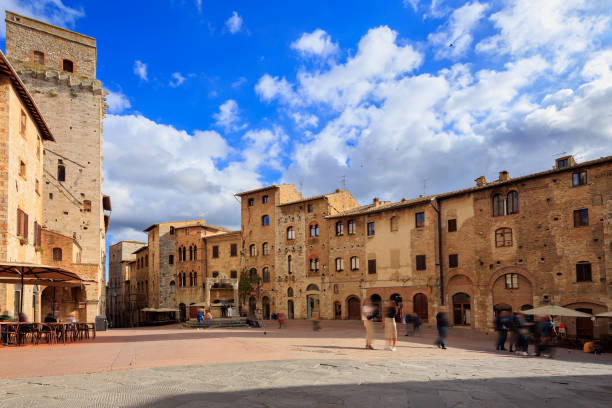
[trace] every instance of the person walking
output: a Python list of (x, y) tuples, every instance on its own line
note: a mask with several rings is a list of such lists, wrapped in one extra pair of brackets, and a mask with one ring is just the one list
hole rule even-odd
[(414, 333), (414, 329), (412, 333), (410, 332), (411, 326), (414, 327), (413, 324), (413, 316), (409, 313), (407, 313), (404, 318), (405, 328), (406, 328), (405, 332), (405, 336), (409, 336)]
[(507, 339), (508, 327), (508, 312), (504, 310), (505, 311), (500, 311), (495, 319), (495, 329), (498, 334), (496, 346), (496, 350), (506, 351), (505, 344)]
[(210, 310), (207, 310), (205, 315), (204, 317), (206, 324), (207, 328), (209, 328), (211, 327), (211, 323), (212, 319), (213, 318), (211, 313)]
[(200, 308), (197, 312), (197, 317), (198, 327), (199, 329), (202, 328), (203, 324), (204, 316), (203, 312)]
[(447, 316), (446, 311), (447, 310), (445, 306), (441, 306), (438, 313), (436, 315), (436, 322), (438, 333), (438, 338), (434, 344), (438, 346), (438, 348), (447, 349), (444, 340), (447, 334), (449, 324)]
[(374, 314), (373, 316), (374, 309), (371, 300), (367, 299), (362, 308), (362, 319), (366, 332), (366, 341), (365, 348), (370, 350), (374, 350), (373, 345), (374, 333), (373, 322)]
[(280, 330), (285, 322), (285, 317), (283, 312), (279, 313), (277, 318), (278, 318), (279, 327), (278, 327)]
[(233, 309), (230, 303), (227, 308), (227, 317), (231, 318), (233, 314)]
[(418, 314), (415, 314), (413, 317), (412, 321), (413, 327), (413, 335), (417, 336), (417, 333), (420, 333), (420, 328), (422, 324), (420, 317), (419, 318)]
[(389, 301), (385, 304), (383, 325), (385, 333), (385, 337), (387, 344), (387, 349), (391, 351), (396, 351), (397, 334), (396, 321), (397, 307), (394, 302)]

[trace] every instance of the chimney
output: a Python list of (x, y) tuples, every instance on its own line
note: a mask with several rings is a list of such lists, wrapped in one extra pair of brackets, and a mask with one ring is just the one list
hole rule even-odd
[(476, 179), (475, 178), (476, 184), (479, 187), (486, 185), (487, 183), (485, 176), (481, 176)]
[(379, 199), (378, 197), (374, 197), (373, 201), (373, 205), (374, 207), (378, 207), (379, 205)]
[(341, 189), (337, 188), (335, 191), (335, 193), (340, 193), (341, 191)]
[(406, 200), (406, 198), (402, 198), (401, 201), (401, 202), (405, 202)]
[(499, 172), (499, 177), (498, 181), (508, 181), (510, 178), (508, 171), (507, 171), (504, 170)]

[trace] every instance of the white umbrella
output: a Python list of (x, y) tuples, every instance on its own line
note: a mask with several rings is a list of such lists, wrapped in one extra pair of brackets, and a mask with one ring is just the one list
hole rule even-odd
[(567, 308), (556, 306), (548, 305), (550, 306), (543, 306), (532, 309), (521, 311), (521, 313), (529, 315), (549, 315), (558, 316), (581, 317), (592, 317), (592, 315)]
[(610, 312), (601, 313), (596, 315), (596, 317), (612, 317), (612, 311), (608, 311)]

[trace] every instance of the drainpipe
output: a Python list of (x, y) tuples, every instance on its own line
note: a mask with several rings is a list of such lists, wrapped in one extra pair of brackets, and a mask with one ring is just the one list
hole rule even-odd
[[(444, 277), (443, 268), (442, 245), (442, 240), (441, 207), (441, 201), (433, 197), (430, 203), (432, 207), (437, 213), (438, 247), (439, 270), (440, 292), (440, 305), (445, 305), (444, 294)], [(438, 207), (434, 206), (433, 203), (434, 199), (437, 201)]]

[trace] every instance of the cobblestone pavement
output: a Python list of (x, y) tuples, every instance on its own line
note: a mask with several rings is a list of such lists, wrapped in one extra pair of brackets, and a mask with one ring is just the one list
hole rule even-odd
[(115, 372), (5, 380), (0, 389), (0, 407), (274, 407), (542, 407), (610, 407), (612, 400), (612, 366), (607, 364), (525, 358), (488, 359), (444, 359), (420, 360), (386, 359), (365, 360), (343, 359), (270, 361), (143, 369)]

